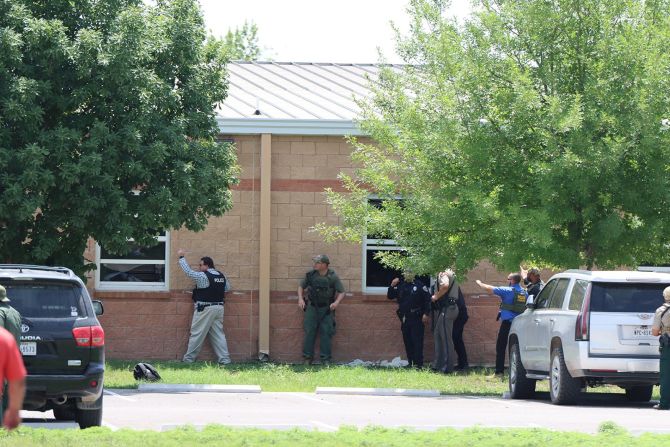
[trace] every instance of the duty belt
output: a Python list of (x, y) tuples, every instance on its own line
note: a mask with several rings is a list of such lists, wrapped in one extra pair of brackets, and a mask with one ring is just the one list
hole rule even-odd
[(225, 302), (207, 302), (199, 301), (195, 303), (197, 312), (201, 312), (206, 308), (212, 306), (223, 306)]
[(310, 305), (311, 305), (315, 307), (320, 308), (326, 307), (330, 305), (330, 303), (322, 303), (318, 304), (310, 300)]

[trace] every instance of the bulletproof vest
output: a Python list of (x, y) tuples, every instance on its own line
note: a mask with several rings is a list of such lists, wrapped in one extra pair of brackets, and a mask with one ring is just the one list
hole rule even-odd
[(218, 276), (206, 271), (205, 273), (209, 281), (209, 287), (205, 288), (197, 288), (193, 289), (193, 301), (212, 302), (225, 302), (226, 277), (220, 271)]
[(519, 314), (524, 312), (526, 308), (527, 296), (523, 291), (514, 290), (515, 295), (511, 304), (501, 303), (500, 309), (504, 310), (508, 310), (513, 312)]
[(334, 281), (334, 273), (330, 269), (325, 276), (321, 276), (316, 270), (307, 273), (306, 278), (309, 299), (317, 306), (321, 306), (332, 303), (334, 300), (335, 292)]

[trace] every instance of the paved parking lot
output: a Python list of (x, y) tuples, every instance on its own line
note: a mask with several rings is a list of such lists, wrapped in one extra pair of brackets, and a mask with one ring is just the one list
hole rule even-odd
[[(299, 428), (332, 431), (343, 425), (363, 427), (369, 425), (392, 427), (407, 426), (422, 430), (432, 430), (443, 427), (462, 428), (476, 426), (508, 428), (544, 428), (595, 433), (602, 422), (612, 421), (635, 434), (646, 432), (670, 433), (666, 414), (652, 409), (653, 403), (631, 404), (621, 395), (586, 394), (578, 406), (552, 406), (546, 394), (533, 401), (522, 401), (497, 398), (465, 396), (412, 397), (321, 395), (310, 393), (267, 393), (251, 394), (194, 392), (180, 393), (144, 393), (133, 390), (108, 390), (105, 396), (103, 424), (113, 429), (127, 428), (163, 431), (187, 424), (199, 427), (209, 424), (222, 424), (230, 426), (275, 429)], [(27, 426), (45, 426), (51, 428), (77, 428), (75, 423), (55, 422), (51, 413), (23, 412)]]

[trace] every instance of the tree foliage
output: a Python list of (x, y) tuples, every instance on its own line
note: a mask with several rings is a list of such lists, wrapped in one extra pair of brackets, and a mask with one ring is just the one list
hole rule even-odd
[(230, 60), (238, 60), (251, 61), (258, 60), (261, 55), (261, 50), (259, 46), (257, 34), (258, 30), (256, 23), (245, 21), (244, 25), (240, 28), (235, 28), (235, 30), (229, 30), (226, 35), (224, 40), (226, 49)]
[(52, 0), (48, 1), (0, 0), (0, 251), (5, 261), (66, 265), (80, 272), (85, 269), (82, 257), (90, 236), (111, 252), (125, 253), (128, 237), (151, 246), (158, 231), (183, 227), (196, 231), (204, 228), (210, 216), (218, 216), (231, 207), (230, 185), (235, 182), (236, 160), (233, 149), (216, 141), (215, 105), (226, 97), (225, 53), (221, 42), (207, 42), (201, 13), (196, 0), (159, 0), (150, 5), (140, 0)]
[[(522, 1), (486, 0), (477, 3), (473, 16), (463, 23), (445, 16), (445, 0), (411, 0), (411, 28), (408, 35), (398, 37), (398, 50), (407, 65), (386, 68), (373, 87), (373, 97), (363, 105), (362, 127), (377, 144), (357, 143), (352, 158), (360, 167), (353, 178), (345, 178), (348, 194), (329, 193), (329, 199), (342, 218), (340, 226), (319, 228), (329, 238), (356, 238), (365, 232), (386, 234), (408, 249), (408, 258), (389, 256), (384, 260), (395, 267), (410, 264), (420, 271), (433, 272), (450, 264), (465, 272), (485, 257), (502, 269), (516, 269), (521, 261), (551, 267), (593, 267), (634, 266), (644, 262), (667, 263), (670, 238), (667, 215), (670, 208), (670, 51), (670, 3), (663, 1), (621, 0), (526, 0)], [(367, 207), (365, 199), (371, 192), (386, 200), (382, 208)]]

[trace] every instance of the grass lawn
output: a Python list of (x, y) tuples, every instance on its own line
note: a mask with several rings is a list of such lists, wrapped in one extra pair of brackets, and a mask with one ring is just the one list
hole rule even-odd
[[(333, 366), (325, 367), (270, 363), (237, 363), (221, 368), (216, 363), (204, 362), (186, 364), (176, 361), (157, 361), (152, 363), (163, 377), (161, 383), (184, 384), (226, 384), (259, 385), (263, 391), (284, 392), (314, 392), (317, 386), (401, 388), (410, 389), (437, 389), (443, 394), (462, 394), (486, 396), (499, 396), (508, 389), (507, 377), (505, 380), (487, 378), (493, 371), (487, 368), (473, 368), (466, 373), (440, 374), (427, 370), (419, 370), (398, 368)], [(132, 370), (137, 361), (108, 361), (105, 376), (105, 386), (109, 388), (136, 388), (138, 383), (133, 377)], [(624, 392), (620, 388), (611, 386), (589, 389), (590, 392)], [(537, 391), (548, 391), (548, 381), (538, 381)], [(658, 399), (658, 389), (655, 389), (655, 398)]]
[(544, 429), (524, 429), (512, 430), (473, 428), (461, 430), (451, 429), (442, 429), (435, 431), (419, 431), (408, 429), (390, 429), (371, 427), (360, 430), (346, 426), (335, 432), (308, 431), (295, 429), (282, 431), (276, 430), (238, 429), (212, 425), (200, 431), (187, 427), (164, 432), (123, 430), (113, 431), (107, 428), (93, 428), (85, 430), (55, 430), (22, 428), (10, 433), (0, 431), (0, 447), (8, 446), (17, 447), (43, 445), (51, 447), (89, 447), (124, 446), (158, 447), (255, 446), (315, 446), (323, 447), (338, 446), (396, 446), (400, 447), (415, 446), (474, 446), (481, 447), (502, 446), (506, 447), (521, 446), (560, 446), (609, 447), (618, 446), (633, 447), (670, 445), (670, 435), (645, 434), (638, 437), (632, 436), (620, 427), (610, 422), (601, 424), (598, 435), (552, 431)]

